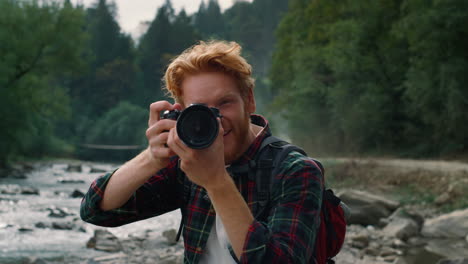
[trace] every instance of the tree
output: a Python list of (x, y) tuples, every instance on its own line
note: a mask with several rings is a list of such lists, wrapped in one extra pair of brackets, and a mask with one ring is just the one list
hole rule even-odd
[(172, 58), (196, 42), (199, 38), (199, 36), (190, 22), (191, 20), (183, 10), (176, 16), (169, 0), (166, 4), (159, 8), (155, 18), (151, 23), (146, 33), (142, 38), (138, 47), (138, 65), (141, 71), (139, 93), (140, 94), (139, 105), (147, 107), (151, 102), (165, 98), (165, 94), (161, 89), (161, 77), (163, 76), (165, 68), (169, 63)]
[(210, 38), (221, 39), (225, 36), (225, 25), (223, 16), (219, 5), (217, 0), (209, 0), (207, 6), (203, 0), (200, 5), (198, 11), (194, 16), (194, 25), (199, 31), (205, 40)]
[(438, 154), (467, 152), (468, 148), (468, 90), (465, 85), (468, 81), (468, 30), (468, 15), (466, 11), (468, 7), (468, 2), (463, 0), (435, 1), (405, 0), (403, 6), (404, 17), (399, 24), (398, 31), (401, 37), (407, 40), (409, 45), (409, 59), (410, 63), (404, 84), (408, 115), (412, 121), (405, 129), (408, 137), (420, 147), (417, 151), (424, 153)]
[(82, 44), (85, 38), (82, 30), (83, 24), (83, 9), (73, 7), (68, 1), (63, 4), (53, 2), (21, 1), (1, 0), (0, 7), (2, 14), (0, 18), (0, 43), (0, 108), (2, 128), (0, 132), (0, 159), (3, 164), (16, 155), (41, 155), (53, 147), (60, 148), (50, 144), (58, 142), (51, 134), (55, 121), (60, 118), (66, 118), (69, 113), (67, 92), (63, 86), (61, 80), (79, 69), (83, 65), (80, 57)]

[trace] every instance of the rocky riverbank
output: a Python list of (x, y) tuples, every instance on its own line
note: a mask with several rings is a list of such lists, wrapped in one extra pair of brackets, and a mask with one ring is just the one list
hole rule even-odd
[[(86, 263), (90, 264), (145, 263), (159, 263), (168, 264), (182, 263), (183, 255), (183, 244), (174, 240), (180, 217), (178, 212), (172, 212), (163, 216), (116, 228), (101, 228), (83, 222), (79, 219), (78, 212), (80, 200), (92, 180), (104, 172), (114, 169), (116, 165), (68, 161), (55, 161), (55, 162), (19, 164), (12, 169), (0, 171), (0, 263)], [(436, 263), (468, 263), (468, 208), (442, 213), (435, 207), (404, 203), (395, 199), (389, 199), (387, 194), (340, 187), (336, 194), (351, 208), (351, 216), (347, 230), (345, 245), (336, 259), (337, 263), (395, 263), (399, 264)]]

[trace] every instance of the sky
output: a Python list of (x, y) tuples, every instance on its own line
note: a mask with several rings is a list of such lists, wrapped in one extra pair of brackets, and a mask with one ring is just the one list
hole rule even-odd
[[(157, 9), (165, 3), (165, 0), (114, 0), (117, 6), (118, 15), (117, 19), (123, 31), (129, 33), (133, 32), (139, 25), (143, 21), (150, 21), (154, 19)], [(172, 5), (178, 13), (183, 7), (187, 13), (191, 14), (197, 11), (202, 0), (171, 0)], [(229, 8), (237, 0), (217, 0), (222, 10)], [(97, 2), (99, 0), (72, 0), (72, 3), (81, 3), (88, 7), (92, 4)], [(204, 0), (206, 4), (209, 0)], [(246, 0), (250, 2), (253, 0)]]

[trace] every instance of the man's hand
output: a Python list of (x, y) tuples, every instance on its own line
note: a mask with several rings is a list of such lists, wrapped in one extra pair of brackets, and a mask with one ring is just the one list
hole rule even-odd
[(213, 187), (219, 186), (224, 184), (226, 180), (230, 180), (230, 177), (225, 168), (223, 135), (224, 133), (220, 120), (218, 119), (219, 128), (220, 128), (216, 139), (210, 147), (203, 149), (193, 149), (185, 145), (178, 136), (175, 127), (171, 128), (167, 139), (167, 143), (170, 149), (176, 153), (180, 157), (181, 163), (181, 168), (190, 180), (196, 184), (203, 187), (208, 190)]
[(176, 154), (166, 145), (170, 129), (175, 127), (176, 121), (168, 119), (161, 119), (160, 116), (162, 111), (168, 110), (172, 110), (176, 109), (181, 110), (181, 104), (175, 104), (173, 105), (166, 101), (158, 101), (150, 105), (150, 115), (148, 123), (148, 128), (146, 131), (146, 136), (148, 140), (148, 149), (149, 159), (159, 168), (163, 168), (167, 166), (170, 157)]

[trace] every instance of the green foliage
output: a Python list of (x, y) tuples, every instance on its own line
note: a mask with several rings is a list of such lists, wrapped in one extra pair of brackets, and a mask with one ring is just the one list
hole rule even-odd
[(152, 102), (166, 98), (164, 93), (161, 88), (161, 79), (168, 64), (173, 57), (192, 45), (196, 43), (199, 37), (195, 29), (191, 24), (191, 20), (183, 10), (176, 16), (169, 0), (165, 5), (158, 9), (155, 19), (151, 23), (147, 31), (143, 36), (138, 47), (138, 65), (141, 71), (141, 82), (138, 91), (140, 95), (139, 100), (139, 105), (147, 106)]
[(209, 0), (207, 6), (204, 0), (202, 0), (198, 12), (194, 16), (194, 25), (205, 39), (215, 38), (216, 39), (223, 39), (225, 34), (225, 23), (224, 18), (222, 14), (217, 0)]
[[(117, 7), (112, 0), (97, 0), (87, 11), (65, 2), (27, 0), (23, 1), (0, 0), (0, 109), (2, 126), (0, 143), (2, 164), (16, 155), (39, 156), (72, 152), (73, 147), (84, 143), (105, 144), (146, 144), (141, 132), (132, 133), (131, 127), (142, 131), (147, 122), (143, 114), (151, 102), (167, 98), (161, 90), (161, 79), (168, 64), (174, 56), (202, 39), (221, 38), (238, 42), (242, 45), (244, 55), (252, 65), (256, 82), (256, 99), (259, 112), (273, 120), (273, 114), (280, 113), (283, 119), (272, 125), (276, 133), (286, 136), (316, 154), (376, 153), (415, 156), (449, 155), (468, 151), (468, 88), (468, 49), (468, 2), (463, 0), (314, 0), (273, 0), (235, 1), (234, 5), (222, 13), (217, 0), (202, 1), (197, 13), (190, 15), (183, 10), (176, 14), (170, 0), (157, 9), (147, 31), (136, 46), (130, 36), (122, 32), (116, 19)], [(129, 154), (104, 154), (98, 151), (88, 151), (78, 148), (82, 158), (127, 158)]]
[[(86, 144), (111, 145), (135, 145), (144, 147), (147, 143), (145, 133), (147, 127), (148, 113), (146, 109), (137, 106), (124, 101), (117, 105), (106, 113), (95, 122), (90, 122), (85, 139)], [(81, 149), (79, 153), (80, 157), (85, 159), (112, 160), (126, 160), (135, 155), (137, 151), (117, 150), (99, 150)]]
[(467, 133), (468, 90), (464, 86), (467, 80), (468, 53), (465, 47), (468, 43), (466, 1), (373, 0), (345, 1), (313, 1), (291, 0), (289, 9), (278, 29), (278, 47), (274, 55), (271, 77), (276, 98), (274, 106), (276, 110), (281, 109), (288, 120), (292, 139), (302, 143), (310, 149), (324, 153), (406, 153), (416, 155), (431, 155), (466, 151)]
[(0, 21), (0, 94), (0, 108), (2, 128), (0, 132), (0, 157), (1, 163), (6, 163), (9, 159), (19, 155), (38, 156), (44, 154), (49, 147), (57, 150), (58, 146), (52, 146), (51, 142), (57, 142), (53, 134), (49, 133), (53, 129), (55, 121), (69, 117), (69, 101), (66, 91), (62, 85), (62, 80), (76, 71), (83, 65), (80, 56), (85, 37), (82, 31), (83, 23), (83, 10), (79, 8), (73, 8), (67, 1), (63, 4), (45, 1), (20, 1), (0, 0), (0, 7), (2, 14)]

